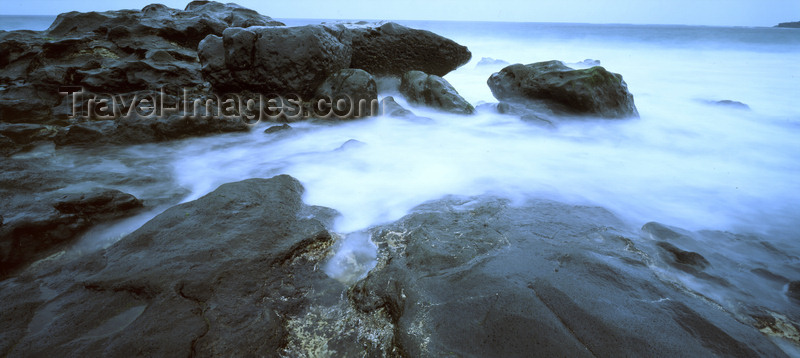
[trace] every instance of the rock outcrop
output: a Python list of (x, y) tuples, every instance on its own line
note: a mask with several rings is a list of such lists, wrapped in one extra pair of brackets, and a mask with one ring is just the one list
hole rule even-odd
[[(0, 352), (5, 356), (134, 356), (145, 355), (168, 356), (280, 356), (289, 341), (287, 320), (303, 314), (309, 303), (320, 296), (338, 302), (343, 287), (316, 267), (332, 243), (332, 237), (316, 213), (325, 213), (324, 209), (304, 205), (301, 200), (302, 186), (292, 177), (280, 176), (270, 179), (252, 179), (224, 185), (200, 199), (170, 208), (107, 250), (53, 266), (46, 263), (28, 273), (38, 277), (39, 282), (30, 283), (31, 276), (0, 282), (0, 293), (4, 307), (0, 314), (3, 330), (0, 340)], [(58, 295), (30, 295), (30, 289), (38, 292), (40, 283)]]
[(629, 91), (621, 75), (612, 73), (599, 66), (577, 70), (568, 67), (558, 60), (525, 65), (517, 64), (506, 67), (490, 76), (487, 82), (493, 94), (497, 99), (505, 101), (529, 101), (540, 102), (557, 113), (615, 118), (638, 117), (638, 112), (635, 106), (633, 96)]
[[(575, 206), (540, 200), (519, 204), (488, 197), (443, 199), (422, 205), (397, 222), (372, 229), (372, 238), (379, 246), (379, 260), (376, 268), (350, 290), (349, 295), (359, 308), (367, 312), (378, 310), (387, 312), (394, 326), (394, 340), (397, 351), (409, 356), (569, 356), (573, 357), (674, 355), (679, 356), (736, 356), (783, 355), (782, 351), (754, 327), (743, 324), (717, 306), (684, 291), (673, 283), (663, 281), (649, 267), (658, 248), (624, 231), (624, 224), (603, 208)], [(693, 257), (687, 256), (688, 264), (698, 263)]]
[[(24, 31), (0, 32), (0, 122), (13, 123), (30, 123), (63, 127), (78, 124), (99, 114), (119, 117), (119, 107), (130, 107), (132, 94), (146, 92), (158, 98), (158, 88), (167, 88), (179, 97), (186, 88), (193, 98), (205, 92), (196, 50), (199, 42), (208, 35), (221, 35), (227, 27), (266, 26), (280, 26), (284, 24), (234, 4), (224, 4), (212, 1), (193, 1), (183, 10), (172, 9), (160, 4), (149, 5), (140, 10), (124, 10), (86, 13), (72, 12), (60, 14), (46, 31)], [(96, 141), (97, 133), (88, 133), (87, 129), (108, 134), (92, 125), (76, 129), (60, 142), (66, 144)], [(4, 143), (18, 149), (5, 151), (9, 155), (25, 145), (13, 139), (11, 143)], [(153, 117), (134, 115), (140, 119), (147, 118), (150, 125), (155, 125)], [(85, 105), (91, 100), (95, 101), (95, 108)], [(73, 97), (76, 91), (82, 94), (82, 98)], [(106, 104), (97, 104), (102, 99), (107, 100)], [(206, 133), (217, 133), (210, 128)], [(115, 141), (107, 138), (103, 141)]]
[(367, 26), (352, 27), (352, 35), (353, 57), (349, 67), (362, 69), (373, 74), (382, 76), (389, 75), (398, 77), (409, 71), (416, 70), (438, 76), (443, 76), (455, 69), (467, 63), (471, 58), (471, 53), (467, 48), (451, 40), (425, 30), (412, 29), (395, 23), (389, 22), (377, 27)]
[(444, 79), (435, 75), (430, 75), (420, 71), (409, 71), (402, 76), (400, 91), (410, 102), (428, 106), (453, 113), (462, 114), (473, 114), (475, 110), (471, 104), (458, 94), (455, 88), (448, 82)]

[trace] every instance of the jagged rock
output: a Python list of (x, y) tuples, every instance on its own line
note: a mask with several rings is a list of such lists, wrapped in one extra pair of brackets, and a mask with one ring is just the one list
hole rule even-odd
[(211, 35), (199, 43), (198, 52), (204, 78), (210, 82), (218, 92), (248, 90), (268, 94), (273, 93), (283, 96), (296, 95), (305, 100), (311, 100), (316, 89), (330, 76), (342, 69), (347, 68), (351, 60), (352, 49), (332, 34), (327, 27), (320, 24), (286, 28), (278, 27), (234, 28), (226, 29), (221, 36)]
[[(96, 123), (90, 124), (78, 124), (70, 126), (59, 132), (57, 136), (53, 140), (55, 144), (59, 146), (77, 144), (96, 144), (105, 142), (109, 139), (103, 131), (103, 128), (96, 128), (98, 127)], [(113, 123), (104, 123), (99, 127), (112, 127)]]
[[(165, 86), (179, 92), (183, 89), (202, 92), (203, 80), (197, 58), (197, 44), (208, 35), (221, 35), (224, 29), (233, 26), (279, 26), (284, 24), (234, 4), (224, 4), (212, 1), (193, 1), (183, 10), (172, 9), (160, 4), (149, 5), (140, 10), (124, 10), (86, 13), (72, 12), (60, 14), (46, 31), (22, 31), (0, 32), (0, 122), (15, 123), (31, 123), (64, 126), (75, 124), (78, 119), (72, 117), (72, 95), (60, 90), (65, 87), (75, 87), (84, 94), (83, 104), (97, 93), (129, 94), (138, 91), (154, 91)], [(96, 137), (96, 133), (89, 137), (84, 128), (77, 128), (71, 139), (58, 138), (62, 144), (86, 142), (81, 138)]]
[(395, 327), (394, 340), (397, 351), (409, 356), (526, 356), (533, 354), (547, 356), (640, 356), (663, 355), (692, 356), (726, 355), (749, 356), (783, 354), (770, 340), (753, 327), (742, 324), (727, 313), (668, 282), (661, 281), (649, 267), (648, 242), (625, 233), (624, 224), (602, 208), (569, 205), (541, 200), (516, 203), (485, 196), (468, 198), (454, 197), (423, 204), (396, 222), (375, 228), (370, 231), (379, 251), (378, 265), (349, 291), (349, 296), (362, 311), (387, 311)]
[[(319, 296), (337, 303), (343, 286), (316, 268), (332, 243), (332, 237), (321, 222), (313, 218), (317, 210), (301, 203), (302, 186), (293, 178), (284, 175), (268, 179), (252, 179), (223, 185), (202, 198), (170, 208), (104, 251), (67, 262), (44, 265), (31, 273), (38, 281), (23, 278), (0, 283), (0, 297), (4, 305), (0, 318), (4, 328), (0, 343), (0, 352), (9, 357), (38, 355), (49, 356), (155, 355), (160, 356), (279, 356), (289, 340), (289, 321), (302, 318)], [(58, 295), (29, 295), (30, 290), (38, 292), (40, 283), (59, 291)], [(358, 351), (364, 351), (368, 344), (351, 338)]]
[[(341, 119), (360, 118), (378, 114), (378, 104), (377, 85), (373, 76), (364, 70), (356, 69), (343, 69), (328, 77), (316, 91), (315, 98), (322, 99), (328, 104), (333, 105), (330, 109), (314, 107), (320, 111), (316, 112), (323, 115), (329, 114)], [(342, 107), (337, 104), (339, 100), (344, 100)]]
[(0, 134), (1, 134), (18, 144), (28, 144), (37, 141), (46, 140), (51, 138), (56, 134), (55, 130), (51, 127), (43, 125), (24, 123), (0, 123)]
[(424, 105), (454, 113), (461, 114), (473, 114), (475, 110), (473, 106), (462, 97), (458, 93), (449, 82), (438, 76), (434, 75), (429, 75), (420, 71), (409, 71), (403, 75), (400, 87), (400, 91), (410, 102)]
[(412, 29), (392, 22), (376, 27), (352, 27), (352, 44), (353, 50), (352, 61), (349, 67), (362, 69), (376, 76), (383, 75), (401, 76), (409, 71), (416, 70), (439, 76), (443, 76), (466, 63), (471, 59), (471, 53), (467, 48), (451, 40), (425, 30)]
[(527, 65), (517, 64), (509, 66), (490, 76), (487, 82), (494, 96), (501, 101), (530, 101), (541, 102), (556, 112), (612, 118), (638, 117), (638, 113), (634, 103), (633, 96), (627, 89), (627, 85), (619, 74), (612, 73), (599, 66), (578, 70), (571, 69), (559, 61), (547, 61)]

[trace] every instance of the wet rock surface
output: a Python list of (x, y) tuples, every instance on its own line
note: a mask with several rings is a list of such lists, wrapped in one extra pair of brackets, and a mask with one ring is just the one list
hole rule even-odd
[(362, 69), (375, 75), (390, 75), (399, 77), (409, 71), (416, 70), (439, 76), (443, 76), (468, 62), (471, 58), (471, 53), (467, 48), (451, 40), (426, 30), (411, 29), (393, 22), (389, 22), (377, 27), (369, 26), (352, 27), (352, 38), (353, 56), (350, 67)]
[[(300, 196), (304, 188), (294, 179), (286, 175), (269, 179), (253, 179), (224, 185), (198, 200), (176, 206), (159, 215), (135, 232), (106, 250), (64, 263), (42, 263), (17, 278), (0, 283), (4, 309), (0, 316), (4, 329), (0, 342), (0, 352), (7, 356), (56, 355), (87, 356), (162, 355), (238, 356), (242, 355), (279, 356), (288, 339), (286, 321), (303, 313), (309, 302), (338, 302), (343, 287), (315, 267), (332, 243), (332, 237), (323, 224), (312, 217), (321, 210), (303, 205)], [(23, 295), (41, 289), (45, 294)]]
[(143, 205), (141, 201), (132, 195), (111, 189), (99, 188), (86, 193), (75, 193), (61, 196), (51, 204), (51, 210), (43, 209), (39, 212), (26, 214), (0, 227), (0, 276), (5, 277), (21, 267), (65, 247), (81, 233), (96, 224), (129, 216), (137, 212)]
[[(784, 356), (769, 337), (797, 341), (796, 283), (779, 279), (763, 292), (787, 293), (782, 303), (749, 299), (744, 293), (722, 299), (684, 285), (680, 275), (692, 275), (695, 283), (732, 286), (773, 271), (792, 276), (798, 272), (772, 265), (769, 270), (738, 278), (724, 272), (733, 264), (715, 255), (704, 255), (702, 240), (749, 245), (754, 256), (769, 248), (756, 240), (741, 241), (723, 232), (691, 232), (651, 222), (638, 233), (626, 229), (626, 225), (605, 209), (532, 199), (516, 203), (490, 196), (450, 197), (423, 204), (398, 221), (364, 231), (378, 246), (378, 265), (361, 280), (345, 283), (329, 278), (320, 268), (333, 249), (336, 236), (327, 229), (337, 214), (334, 210), (302, 204), (303, 188), (296, 179), (283, 175), (268, 179), (252, 179), (223, 185), (200, 199), (172, 207), (107, 249), (81, 256), (42, 260), (0, 283), (0, 298), (5, 303), (0, 319), (6, 329), (0, 335), (0, 352), (8, 356), (51, 355), (103, 355), (304, 356), (319, 354), (354, 356), (518, 356), (541, 355), (574, 356), (659, 355)], [(66, 196), (55, 205), (65, 213), (86, 215), (106, 206), (115, 195), (102, 192), (95, 196)]]
[(578, 115), (595, 116), (606, 118), (617, 118), (638, 117), (632, 94), (628, 91), (627, 86), (621, 75), (612, 73), (599, 66), (576, 70), (568, 67), (559, 61), (549, 61), (525, 65), (517, 64), (506, 67), (490, 76), (487, 82), (495, 98), (504, 101), (528, 101), (541, 102), (555, 112)]
[(655, 247), (615, 228), (625, 226), (603, 208), (575, 206), (546, 201), (532, 201), (518, 207), (503, 200), (480, 197), (476, 198), (451, 198), (422, 205), (398, 222), (373, 229), (373, 239), (379, 246), (379, 265), (349, 291), (350, 297), (362, 311), (386, 310), (395, 326), (394, 339), (397, 350), (408, 356), (527, 356), (532, 354), (550, 356), (691, 355), (755, 356), (783, 354), (772, 342), (751, 326), (742, 323), (713, 304), (660, 278), (650, 267), (657, 260)]
[(457, 90), (444, 79), (435, 75), (430, 75), (420, 71), (409, 71), (402, 76), (400, 87), (400, 91), (410, 102), (428, 106), (453, 113), (462, 114), (472, 114), (476, 111), (471, 104), (458, 94)]

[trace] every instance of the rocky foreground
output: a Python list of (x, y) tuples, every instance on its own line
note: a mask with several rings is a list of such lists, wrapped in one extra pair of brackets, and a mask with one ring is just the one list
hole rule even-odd
[[(469, 49), (439, 35), (394, 24), (328, 24), (290, 27), (241, 6), (194, 0), (183, 11), (155, 4), (139, 10), (61, 14), (48, 30), (0, 32), (0, 149), (2, 153), (0, 187), (0, 356), (426, 356), (783, 356), (800, 346), (800, 274), (794, 258), (760, 237), (712, 231), (690, 232), (656, 223), (633, 230), (605, 209), (531, 199), (519, 204), (491, 196), (445, 198), (423, 204), (398, 221), (364, 230), (378, 247), (377, 265), (364, 277), (339, 281), (322, 272), (339, 238), (332, 228), (337, 211), (302, 203), (303, 185), (287, 175), (228, 183), (201, 198), (169, 208), (108, 248), (80, 254), (68, 249), (87, 229), (177, 201), (183, 193), (162, 193), (145, 201), (118, 190), (75, 185), (28, 150), (51, 141), (61, 150), (74, 146), (98, 148), (251, 130), (253, 122), (241, 106), (231, 115), (218, 109), (200, 116), (189, 114), (183, 96), (204, 102), (230, 98), (277, 97), (281, 113), (268, 113), (269, 133), (288, 130), (287, 121), (329, 119), (342, 120), (382, 115), (418, 122), (430, 121), (378, 92), (377, 82), (389, 78), (409, 104), (467, 116), (489, 110), (552, 127), (575, 118), (624, 119), (639, 115), (623, 77), (594, 64), (575, 70), (558, 61), (509, 65), (486, 81), (499, 102), (473, 107), (443, 76), (471, 60)], [(317, 100), (345, 97), (369, 103), (380, 99), (380, 112), (359, 113), (352, 102), (332, 114), (314, 106)], [(175, 109), (161, 113), (148, 113), (143, 97)], [(753, 254), (748, 262), (738, 262), (724, 256), (725, 249)], [(144, 176), (109, 180), (120, 185), (151, 180)], [(86, 173), (80, 180), (94, 182), (107, 173)], [(290, 109), (281, 97), (299, 99)]]
[[(378, 265), (366, 277), (350, 285), (329, 278), (320, 268), (332, 249), (336, 235), (329, 229), (336, 212), (328, 208), (307, 206), (301, 201), (302, 184), (285, 174), (269, 179), (251, 179), (224, 185), (200, 199), (172, 207), (106, 250), (77, 258), (44, 260), (0, 284), (2, 334), (0, 348), (4, 356), (439, 356), (785, 356), (769, 337), (797, 338), (791, 308), (789, 318), (766, 307), (721, 305), (667, 278), (669, 272), (682, 272), (713, 285), (728, 280), (713, 268), (727, 264), (722, 260), (682, 249), (696, 245), (695, 235), (654, 223), (648, 224), (638, 233), (630, 231), (607, 210), (534, 199), (518, 206), (494, 197), (446, 198), (422, 205), (397, 222), (369, 229), (368, 233), (379, 247)], [(760, 241), (752, 241), (750, 250), (766, 250)], [(711, 232), (704, 235), (731, 235)]]

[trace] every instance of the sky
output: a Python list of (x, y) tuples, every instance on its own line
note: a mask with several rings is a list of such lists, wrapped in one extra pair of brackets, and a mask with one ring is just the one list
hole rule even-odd
[[(408, 0), (390, 1), (356, 0), (346, 1), (296, 0), (283, 2), (251, 0), (237, 0), (239, 4), (275, 18), (402, 20), (516, 21), (525, 22), (625, 23), (630, 24), (676, 24), (722, 26), (773, 26), (780, 22), (800, 21), (800, 0), (566, 0), (547, 0), (531, 1), (509, 0), (475, 1), (453, 0)], [(154, 1), (138, 0), (71, 1), (61, 0), (1, 0), (0, 5), (0, 15), (53, 15), (69, 11), (99, 11), (119, 9), (139, 9)], [(183, 9), (190, 0), (160, 0), (167, 6)]]

